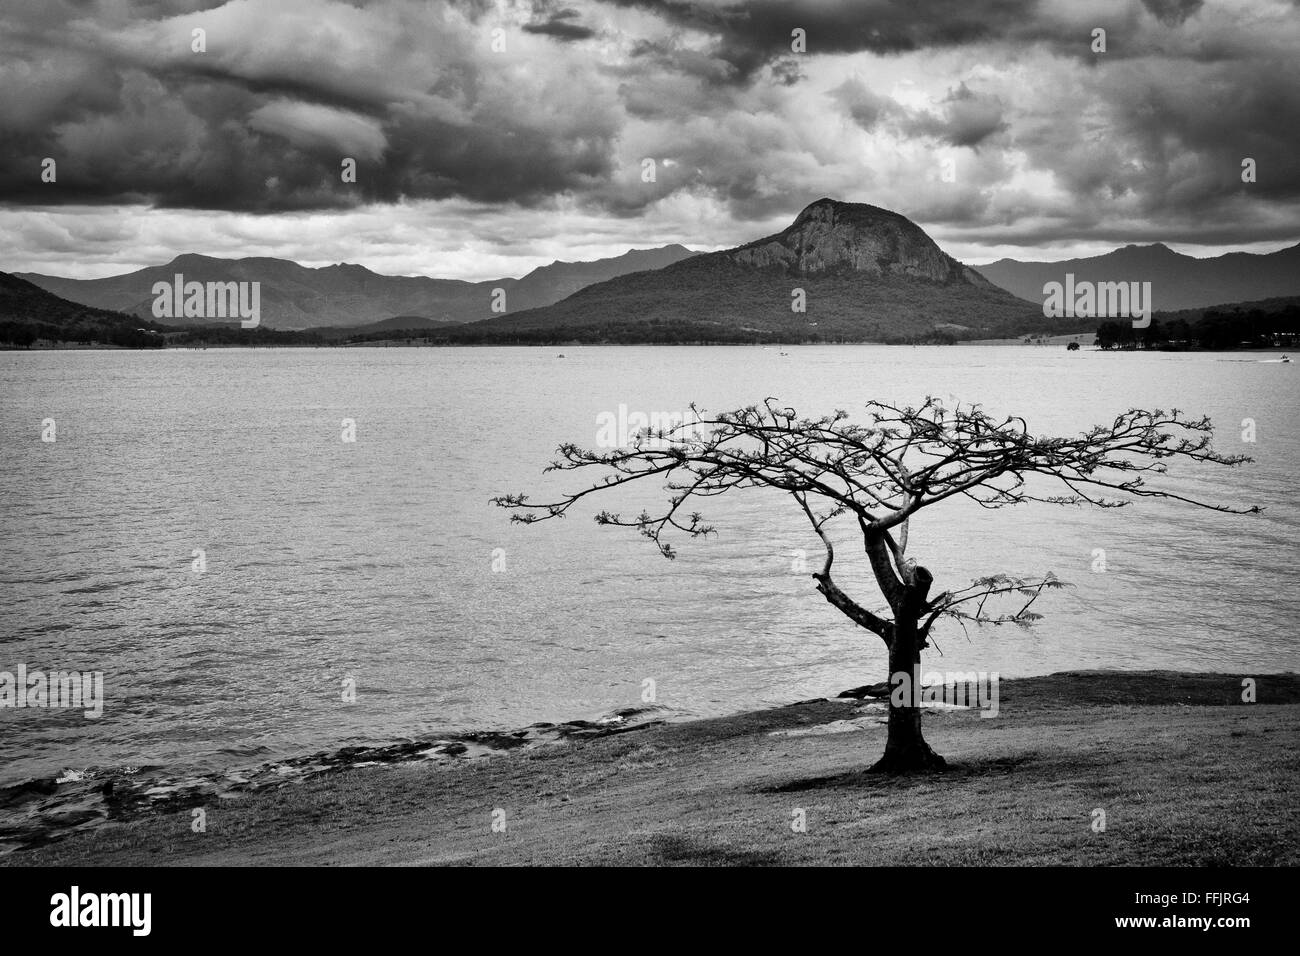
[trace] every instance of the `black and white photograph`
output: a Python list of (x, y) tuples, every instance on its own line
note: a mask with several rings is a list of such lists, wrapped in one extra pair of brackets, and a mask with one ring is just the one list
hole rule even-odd
[(1052, 932), (1243, 943), (1268, 926), (1259, 893), (1300, 862), (1300, 512), (1300, 2), (1284, 0), (3, 0), (0, 35), (0, 860), (7, 922), (86, 939), (197, 938), (213, 918), (181, 891), (201, 885), (270, 893), (428, 891), (395, 868), (568, 868), (602, 895), (618, 880), (710, 868), (717, 893), (743, 871), (837, 868), (887, 885), (876, 905), (902, 913), (952, 884), (991, 921), (1052, 918)]

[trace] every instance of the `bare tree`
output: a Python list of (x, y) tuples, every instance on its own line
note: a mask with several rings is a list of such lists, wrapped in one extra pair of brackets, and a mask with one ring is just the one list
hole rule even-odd
[[(674, 427), (640, 431), (628, 447), (600, 452), (564, 443), (547, 472), (595, 468), (607, 472), (587, 488), (547, 503), (534, 503), (524, 494), (503, 495), (492, 502), (513, 511), (512, 520), (526, 523), (563, 516), (580, 500), (634, 482), (660, 477), (669, 496), (665, 509), (628, 518), (606, 510), (595, 515), (599, 524), (636, 528), (670, 559), (676, 554), (665, 535), (677, 531), (693, 538), (715, 532), (692, 507), (699, 501), (743, 488), (765, 487), (788, 493), (826, 547), (824, 565), (812, 576), (822, 596), (852, 621), (885, 641), (891, 680), (916, 688), (920, 656), (940, 618), (967, 623), (1029, 626), (1041, 616), (1030, 609), (1044, 590), (1063, 586), (1052, 573), (1031, 579), (998, 574), (977, 579), (968, 587), (931, 596), (933, 574), (907, 555), (909, 523), (919, 511), (961, 496), (989, 510), (1027, 502), (1115, 508), (1145, 497), (1166, 498), (1221, 512), (1250, 514), (1260, 509), (1216, 505), (1147, 486), (1148, 477), (1165, 473), (1169, 458), (1234, 466), (1251, 459), (1213, 451), (1211, 421), (1186, 417), (1182, 412), (1132, 409), (1075, 437), (1034, 437), (1021, 417), (993, 418), (976, 405), (948, 409), (932, 397), (917, 407), (868, 402), (866, 422), (854, 423), (843, 410), (821, 418), (803, 418), (769, 398), (764, 404), (703, 418)], [(891, 695), (885, 753), (872, 769), (891, 771), (934, 770), (946, 765), (924, 740), (916, 695)], [(836, 553), (828, 528), (838, 517), (855, 524), (887, 610), (873, 611), (841, 590), (831, 576)], [(993, 608), (1009, 601), (1013, 608), (998, 614)]]

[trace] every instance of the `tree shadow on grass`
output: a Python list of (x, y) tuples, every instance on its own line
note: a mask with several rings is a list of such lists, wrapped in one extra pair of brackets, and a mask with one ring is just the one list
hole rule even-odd
[(875, 772), (865, 767), (837, 774), (792, 779), (775, 784), (754, 788), (753, 792), (768, 794), (792, 793), (822, 790), (890, 790), (918, 785), (938, 785), (948, 782), (964, 783), (974, 778), (1008, 775), (1041, 764), (1040, 754), (1028, 752), (1010, 756), (983, 758), (950, 763), (942, 772), (896, 774)]

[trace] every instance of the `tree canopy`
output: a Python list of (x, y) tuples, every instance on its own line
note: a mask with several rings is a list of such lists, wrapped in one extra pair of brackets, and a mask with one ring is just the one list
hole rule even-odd
[[(583, 499), (636, 482), (660, 479), (668, 498), (663, 508), (629, 515), (603, 508), (594, 517), (600, 525), (632, 528), (651, 541), (665, 558), (676, 557), (671, 536), (699, 537), (716, 532), (700, 509), (712, 498), (742, 489), (764, 487), (788, 494), (825, 546), (825, 564), (812, 576), (824, 598), (855, 623), (880, 637), (890, 650), (891, 672), (914, 667), (936, 621), (946, 617), (962, 623), (1030, 625), (1040, 616), (1030, 608), (1044, 590), (1063, 586), (1053, 573), (1031, 578), (996, 573), (931, 598), (932, 573), (907, 556), (909, 522), (919, 512), (950, 499), (964, 499), (990, 510), (1031, 502), (1116, 509), (1142, 498), (1162, 498), (1224, 513), (1251, 513), (1260, 509), (1202, 501), (1151, 483), (1175, 460), (1235, 467), (1251, 459), (1214, 450), (1210, 419), (1190, 417), (1180, 411), (1130, 409), (1075, 436), (1035, 436), (1020, 416), (993, 417), (976, 404), (949, 408), (933, 397), (916, 407), (868, 401), (865, 421), (853, 421), (845, 410), (810, 419), (770, 398), (763, 403), (709, 416), (692, 406), (695, 419), (667, 428), (644, 428), (625, 448), (593, 450), (563, 443), (547, 472), (601, 472), (586, 488), (540, 503), (521, 493), (498, 496), (493, 503), (512, 511), (512, 520), (526, 524), (564, 516)], [(836, 551), (828, 526), (839, 517), (857, 526), (878, 587), (892, 616), (874, 611), (845, 593), (831, 577)], [(996, 611), (990, 603), (1006, 596), (1017, 600), (1013, 611)]]

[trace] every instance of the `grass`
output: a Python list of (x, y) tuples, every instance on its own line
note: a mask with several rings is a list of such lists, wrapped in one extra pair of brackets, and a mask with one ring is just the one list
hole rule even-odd
[[(207, 832), (193, 833), (189, 811), (144, 816), (3, 858), (3, 865), (488, 864), (738, 865), (835, 864), (1297, 865), (1300, 759), (1293, 744), (1300, 726), (1300, 677), (1259, 677), (1259, 704), (1236, 704), (1241, 680), (1224, 675), (1088, 672), (1003, 683), (999, 718), (955, 711), (927, 715), (927, 739), (952, 765), (946, 774), (891, 778), (865, 772), (884, 747), (884, 727), (870, 726), (844, 733), (783, 735), (781, 731), (815, 729), (850, 715), (853, 703), (813, 702), (717, 719), (678, 723), (501, 757), (444, 771), (419, 762), (355, 769), (207, 806)], [(505, 832), (493, 831), (495, 810), (504, 810)], [(1105, 810), (1105, 830), (1094, 830), (1095, 810)], [(806, 817), (806, 832), (794, 832), (796, 810)]]

